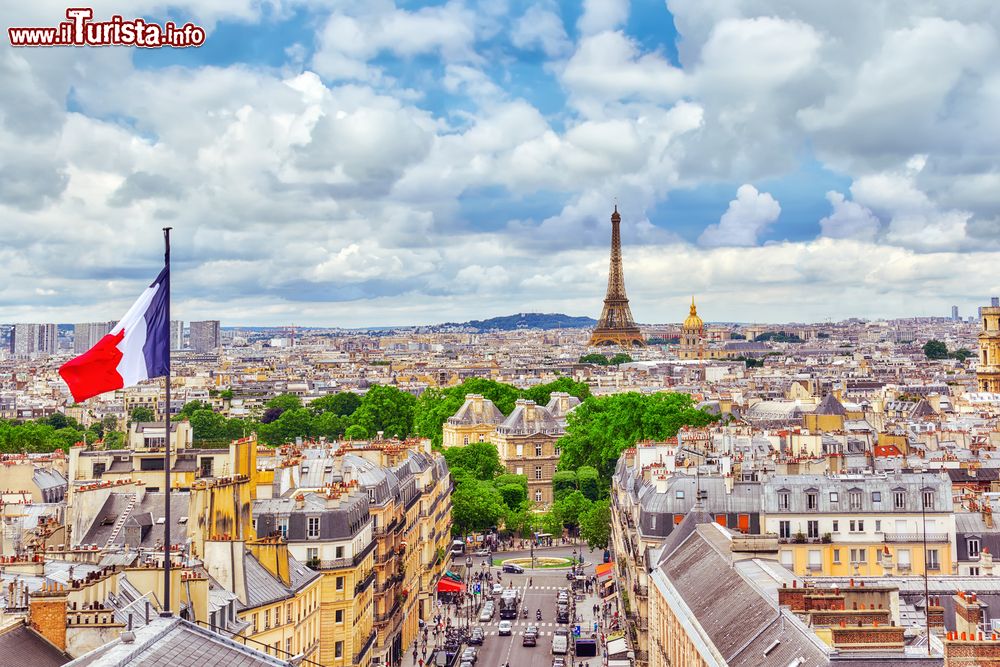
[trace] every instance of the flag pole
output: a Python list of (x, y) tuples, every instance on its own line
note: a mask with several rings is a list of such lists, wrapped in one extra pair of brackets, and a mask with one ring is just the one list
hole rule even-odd
[[(171, 384), (170, 347), (168, 343), (165, 383), (165, 413), (164, 417), (165, 433), (164, 469), (165, 473), (164, 572), (164, 601), (161, 616), (171, 616), (170, 606), (171, 602), (171, 541), (170, 537), (171, 523), (171, 507), (170, 502), (171, 480), (171, 463), (170, 459), (171, 445), (170, 423), (171, 401)], [(171, 227), (163, 227), (165, 247), (164, 259), (167, 273), (165, 304), (167, 326), (169, 331), (170, 319), (170, 236)]]

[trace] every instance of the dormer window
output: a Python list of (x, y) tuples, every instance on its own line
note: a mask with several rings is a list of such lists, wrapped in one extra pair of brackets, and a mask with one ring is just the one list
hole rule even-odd
[(818, 510), (818, 501), (819, 495), (817, 490), (811, 489), (813, 490), (806, 490), (806, 505), (808, 510), (813, 511)]
[(906, 505), (906, 494), (904, 490), (893, 490), (893, 505), (894, 509), (905, 509)]
[(922, 491), (922, 500), (923, 508), (928, 509), (933, 508), (934, 504), (934, 494), (933, 490), (926, 490), (926, 489)]
[(860, 510), (862, 507), (862, 492), (859, 490), (850, 490), (849, 493), (849, 510)]
[(778, 509), (786, 511), (790, 509), (790, 497), (791, 495), (789, 491), (778, 491)]

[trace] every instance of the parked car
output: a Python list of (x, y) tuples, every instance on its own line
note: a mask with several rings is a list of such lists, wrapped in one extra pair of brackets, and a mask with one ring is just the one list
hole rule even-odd
[(463, 651), (461, 659), (464, 662), (468, 661), (474, 664), (477, 662), (477, 650), (471, 646), (469, 646)]
[(492, 587), (492, 595), (495, 596), (501, 595), (503, 592), (503, 585), (496, 583)]
[(514, 563), (504, 563), (502, 569), (503, 573), (510, 573), (523, 574), (525, 571), (523, 567)]
[(478, 626), (472, 628), (468, 642), (471, 645), (482, 645), (484, 638), (484, 632), (482, 628)]
[(501, 636), (510, 636), (512, 633), (512, 622), (509, 620), (501, 620), (498, 626), (498, 634)]

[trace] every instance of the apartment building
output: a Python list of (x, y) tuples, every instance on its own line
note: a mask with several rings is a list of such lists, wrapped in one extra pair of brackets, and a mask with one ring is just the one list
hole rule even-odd
[(74, 325), (73, 348), (74, 354), (82, 354), (90, 349), (114, 328), (118, 322), (108, 321), (106, 322), (101, 322), (79, 323)]
[(195, 352), (206, 353), (217, 352), (221, 345), (221, 334), (220, 321), (214, 320), (210, 321), (191, 321), (189, 324), (189, 348)]
[(780, 543), (779, 561), (798, 575), (831, 576), (923, 575), (924, 571), (924, 543), (926, 538), (927, 571), (931, 574), (946, 574), (952, 571), (956, 531), (950, 478), (945, 473), (898, 473), (855, 475), (772, 475), (762, 485), (762, 520), (764, 532), (777, 535)]

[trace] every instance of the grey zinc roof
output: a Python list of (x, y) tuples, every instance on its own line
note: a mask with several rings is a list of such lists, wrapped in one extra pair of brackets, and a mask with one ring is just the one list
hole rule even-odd
[(814, 414), (821, 415), (838, 415), (842, 416), (846, 415), (846, 410), (837, 398), (832, 394), (827, 394), (814, 411)]
[(291, 667), (291, 663), (266, 654), (176, 617), (164, 618), (157, 617), (148, 624), (136, 630), (134, 642), (126, 644), (121, 642), (120, 638), (80, 657), (67, 664), (73, 667), (173, 667), (195, 665), (199, 667)]
[(244, 552), (244, 568), (246, 588), (245, 594), (247, 602), (246, 607), (257, 607), (292, 597), (292, 593), (259, 562), (252, 554)]
[(70, 660), (69, 656), (61, 652), (53, 645), (22, 623), (16, 623), (0, 633), (0, 667), (24, 667), (28, 665), (32, 667), (56, 667), (66, 664)]
[[(789, 512), (794, 513), (839, 513), (848, 510), (851, 491), (861, 491), (861, 511), (872, 512), (919, 512), (922, 500), (921, 493), (925, 488), (933, 490), (934, 505), (929, 511), (948, 512), (952, 511), (951, 482), (946, 473), (901, 473), (878, 476), (862, 475), (827, 476), (823, 475), (772, 475), (763, 485), (763, 511), (771, 513)], [(905, 509), (895, 509), (893, 494), (898, 489), (905, 493)], [(807, 509), (807, 494), (811, 492), (816, 493), (818, 507), (815, 511)], [(786, 511), (779, 508), (779, 493), (788, 492), (789, 507)], [(877, 504), (873, 498), (873, 492), (879, 493), (881, 499)], [(837, 501), (832, 500), (831, 492), (837, 492)]]
[[(447, 419), (448, 423), (458, 425), (469, 425), (488, 424), (497, 425), (503, 422), (504, 416), (491, 400), (475, 394), (467, 394), (465, 401), (456, 413)], [(475, 409), (476, 401), (481, 401), (481, 412)]]
[(33, 481), (40, 490), (51, 489), (68, 486), (67, 479), (61, 473), (54, 469), (50, 468), (35, 468), (33, 475)]
[(498, 433), (514, 435), (531, 435), (539, 433), (554, 435), (562, 434), (563, 428), (552, 414), (543, 406), (536, 405), (532, 400), (520, 399), (516, 403), (515, 408), (507, 418), (497, 429)]
[[(689, 614), (694, 617), (716, 649), (729, 665), (759, 666), (765, 664), (787, 664), (799, 657), (802, 667), (816, 667), (829, 664), (829, 656), (820, 643), (793, 615), (778, 608), (775, 600), (766, 597), (732, 565), (727, 531), (714, 523), (699, 525), (654, 571), (654, 582), (659, 585), (658, 576), (666, 577), (683, 600), (686, 610), (675, 609), (675, 613)], [(772, 649), (765, 657), (764, 650)]]

